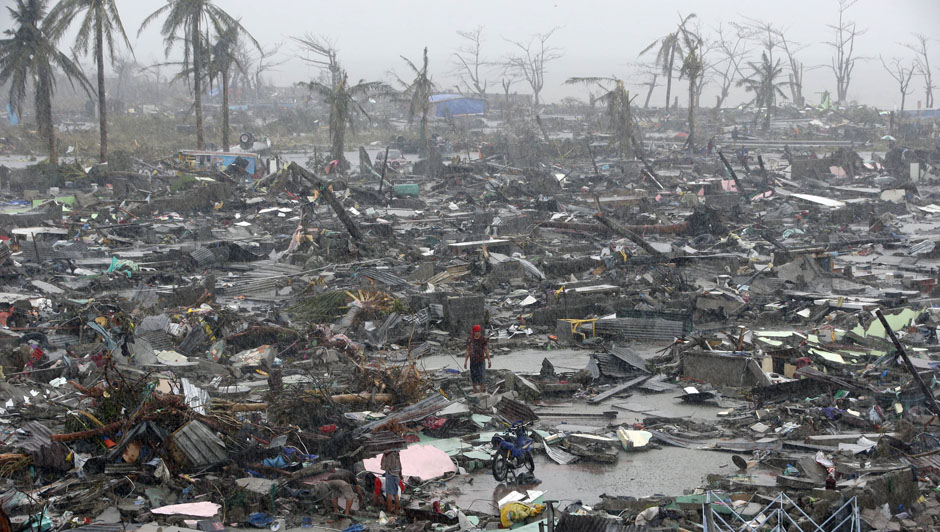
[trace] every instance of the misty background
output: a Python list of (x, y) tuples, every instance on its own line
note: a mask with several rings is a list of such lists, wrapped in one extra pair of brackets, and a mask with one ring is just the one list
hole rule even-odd
[[(300, 48), (290, 37), (308, 34), (327, 38), (339, 50), (339, 59), (352, 79), (394, 81), (391, 71), (405, 72), (401, 54), (415, 61), (427, 45), (433, 79), (441, 92), (453, 91), (457, 80), (453, 54), (465, 42), (456, 32), (483, 28), (482, 56), (497, 64), (513, 50), (510, 40), (527, 41), (532, 35), (558, 28), (549, 42), (564, 55), (548, 65), (542, 99), (547, 104), (569, 96), (587, 100), (587, 88), (562, 84), (571, 76), (614, 76), (624, 79), (630, 89), (646, 95), (639, 63), (653, 63), (656, 49), (639, 58), (639, 51), (676, 28), (681, 16), (696, 13), (692, 26), (700, 29), (706, 41), (714, 39), (718, 25), (753, 20), (772, 23), (803, 48), (797, 55), (806, 66), (803, 94), (809, 103), (818, 103), (821, 91), (835, 92), (835, 81), (830, 65), (833, 48), (823, 43), (832, 37), (827, 25), (836, 23), (838, 12), (837, 0), (789, 0), (785, 2), (726, 0), (604, 1), (538, 1), (534, 0), (453, 2), (418, 0), (381, 1), (347, 0), (336, 2), (288, 0), (217, 0), (217, 4), (241, 22), (263, 47), (278, 46), (278, 59), (285, 62), (266, 75), (271, 83), (282, 86), (315, 78), (318, 70), (298, 59)], [(914, 42), (913, 32), (933, 37), (940, 22), (940, 0), (860, 0), (848, 11), (848, 19), (867, 31), (856, 39), (856, 56), (867, 58), (857, 64), (849, 90), (848, 99), (892, 110), (900, 105), (898, 87), (883, 68), (879, 57), (913, 59), (913, 53), (901, 44)], [(143, 18), (166, 3), (161, 0), (119, 1), (119, 9), (138, 62), (143, 65), (167, 62), (160, 31), (161, 19), (137, 35)], [(912, 83), (906, 107), (913, 110), (923, 98), (923, 81), (917, 76)], [(500, 68), (495, 65), (487, 70), (487, 92), (500, 93)], [(714, 105), (717, 85), (706, 84), (700, 104)], [(735, 88), (724, 106), (742, 104), (746, 99), (743, 89)], [(661, 79), (650, 103), (660, 108), (664, 103), (665, 90)], [(8, 29), (13, 26), (6, 8), (0, 11), (0, 27)], [(80, 57), (88, 76), (95, 71), (89, 56)], [(674, 80), (673, 94), (682, 96), (686, 81)], [(940, 41), (932, 41), (935, 64), (940, 65)], [(513, 85), (513, 92), (532, 92), (522, 80)], [(169, 61), (180, 60), (181, 46), (171, 52)], [(74, 32), (62, 39), (63, 48), (73, 42)], [(12, 0), (0, 0), (1, 5), (12, 6)], [(759, 57), (756, 44), (751, 59)]]

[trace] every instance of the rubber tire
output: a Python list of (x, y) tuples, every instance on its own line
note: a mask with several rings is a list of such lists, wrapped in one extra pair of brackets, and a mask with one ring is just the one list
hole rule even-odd
[(524, 464), (529, 473), (533, 473), (535, 468), (534, 460), (531, 452), (527, 452), (524, 457)]
[(505, 456), (501, 453), (497, 453), (493, 460), (492, 471), (494, 478), (499, 482), (504, 481), (507, 477), (510, 466)]

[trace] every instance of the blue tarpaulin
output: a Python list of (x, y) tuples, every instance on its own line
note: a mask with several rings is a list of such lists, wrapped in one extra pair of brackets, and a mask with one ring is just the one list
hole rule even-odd
[(474, 98), (456, 94), (437, 94), (429, 97), (430, 103), (435, 104), (436, 108), (435, 116), (440, 117), (472, 115), (483, 115), (485, 110), (485, 100), (478, 98)]

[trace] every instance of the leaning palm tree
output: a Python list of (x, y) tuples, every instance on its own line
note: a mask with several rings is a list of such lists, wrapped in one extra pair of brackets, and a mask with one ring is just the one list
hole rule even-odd
[(657, 54), (654, 63), (662, 69), (662, 74), (667, 78), (666, 91), (666, 103), (665, 108), (668, 110), (670, 106), (671, 88), (674, 71), (675, 58), (677, 55), (683, 56), (682, 42), (681, 35), (687, 22), (696, 15), (694, 13), (680, 19), (680, 23), (676, 30), (655, 41), (642, 50), (639, 54), (641, 56), (658, 46)]
[(761, 63), (749, 62), (751, 74), (737, 82), (737, 87), (744, 87), (746, 92), (753, 93), (755, 97), (749, 102), (759, 109), (763, 108), (763, 130), (769, 130), (771, 117), (773, 113), (776, 100), (778, 96), (783, 98), (787, 98), (784, 88), (788, 86), (788, 80), (776, 82), (776, 79), (783, 74), (783, 68), (780, 60), (772, 61), (765, 52), (761, 52)]
[(197, 148), (201, 150), (205, 147), (202, 105), (202, 84), (205, 74), (205, 55), (202, 49), (208, 39), (203, 34), (211, 24), (215, 26), (235, 26), (260, 47), (236, 19), (209, 0), (167, 0), (166, 4), (148, 16), (141, 25), (138, 35), (151, 23), (161, 16), (167, 15), (160, 30), (166, 46), (165, 52), (167, 56), (177, 41), (182, 41), (184, 54), (183, 63), (183, 70), (187, 70), (192, 62), (192, 84), (196, 124)]
[[(606, 104), (610, 127), (617, 140), (619, 156), (633, 160), (636, 154), (634, 147), (635, 140), (634, 136), (632, 108), (632, 99), (624, 84), (623, 80), (615, 77), (575, 77), (567, 79), (565, 84), (579, 84), (596, 85), (606, 91), (599, 96), (590, 98), (592, 106), (599, 101)], [(612, 89), (608, 84), (613, 84)]]
[(426, 46), (423, 51), (423, 63), (420, 69), (411, 61), (405, 57), (401, 56), (412, 72), (414, 79), (409, 84), (398, 77), (398, 82), (402, 85), (404, 94), (409, 100), (408, 119), (410, 123), (416, 116), (420, 116), (419, 131), (419, 140), (421, 148), (426, 155), (429, 151), (427, 133), (428, 114), (430, 110), (430, 97), (436, 88), (428, 73), (428, 50)]
[(66, 54), (55, 47), (61, 33), (46, 17), (46, 0), (16, 0), (16, 7), (7, 7), (14, 25), (13, 29), (8, 29), (3, 33), (8, 37), (0, 40), (0, 85), (10, 83), (9, 104), (11, 109), (21, 116), (28, 84), (32, 83), (39, 132), (48, 142), (49, 162), (57, 165), (56, 141), (52, 111), (52, 102), (55, 89), (55, 68), (60, 69), (73, 86), (76, 80), (90, 97), (93, 89), (77, 63)]
[[(60, 0), (58, 4), (51, 10), (48, 17), (53, 25), (58, 26), (57, 31), (63, 31), (81, 11), (85, 11), (75, 41), (75, 50), (83, 54), (88, 52), (90, 43), (96, 62), (100, 144), (99, 162), (105, 162), (107, 157), (107, 110), (104, 72), (105, 66), (104, 61), (105, 47), (113, 65), (115, 64), (114, 45), (114, 36), (116, 32), (130, 51), (131, 45), (125, 31), (118, 12), (115, 0)], [(94, 42), (90, 42), (93, 36)]]
[(393, 92), (389, 86), (381, 82), (368, 82), (361, 80), (355, 85), (349, 85), (348, 75), (338, 61), (336, 48), (327, 39), (309, 35), (293, 38), (310, 56), (301, 57), (303, 60), (320, 68), (328, 74), (329, 83), (318, 81), (300, 82), (296, 85), (304, 87), (321, 98), (329, 107), (329, 131), (331, 147), (331, 158), (337, 162), (337, 170), (342, 173), (348, 169), (349, 164), (345, 157), (345, 136), (347, 125), (352, 129), (356, 126), (354, 120), (358, 113), (370, 118), (360, 103), (363, 98), (375, 95), (387, 95)]

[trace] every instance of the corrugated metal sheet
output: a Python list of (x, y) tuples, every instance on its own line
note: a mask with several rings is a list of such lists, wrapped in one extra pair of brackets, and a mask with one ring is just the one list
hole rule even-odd
[(51, 440), (52, 431), (44, 425), (36, 421), (30, 421), (15, 431), (13, 436), (7, 441), (6, 445), (12, 448), (21, 449), (32, 458), (33, 464), (39, 467), (67, 470), (71, 468), (71, 464), (65, 462), (69, 450), (64, 445)]
[(438, 393), (433, 393), (421, 401), (399, 411), (392, 413), (384, 418), (368, 423), (356, 429), (356, 434), (362, 434), (366, 432), (371, 432), (375, 429), (387, 423), (406, 423), (422, 419), (443, 409), (452, 404), (447, 398)]
[(615, 319), (598, 320), (595, 325), (595, 331), (597, 335), (610, 336), (621, 338), (647, 340), (671, 340), (685, 335), (685, 326), (683, 322), (655, 318), (651, 319), (643, 318), (613, 318)]
[(581, 458), (562, 449), (545, 444), (544, 448), (550, 459), (561, 465), (568, 465), (575, 462)]
[(56, 348), (64, 348), (68, 345), (76, 345), (80, 343), (80, 339), (77, 335), (65, 333), (55, 333), (51, 334), (47, 334), (47, 340), (50, 346)]
[(217, 257), (209, 248), (201, 247), (190, 252), (190, 256), (196, 263), (199, 267), (207, 267), (216, 263), (217, 261)]
[(172, 440), (177, 449), (184, 454), (193, 465), (200, 466), (206, 466), (220, 462), (228, 458), (228, 454), (222, 441), (219, 437), (201, 422), (192, 420), (172, 434)]
[(401, 449), (407, 446), (406, 440), (392, 431), (381, 431), (374, 433), (364, 435), (361, 441), (363, 448), (363, 456), (373, 456), (392, 449)]
[(938, 451), (918, 456), (911, 456), (901, 455), (901, 461), (906, 464), (914, 467), (918, 469), (929, 469), (940, 473), (940, 449)]
[(595, 515), (577, 515), (564, 513), (555, 525), (554, 532), (647, 532), (653, 530), (645, 526), (628, 525), (620, 518)]
[(166, 331), (166, 330), (170, 323), (169, 317), (165, 314), (159, 314), (161, 315), (149, 316), (142, 319), (139, 324), (135, 327), (135, 331), (139, 334), (151, 331)]
[(649, 374), (646, 364), (646, 361), (635, 352), (633, 350), (626, 347), (621, 347), (613, 346), (611, 349), (611, 354), (625, 363), (634, 368)]
[(525, 422), (534, 421), (539, 419), (532, 409), (520, 402), (507, 397), (503, 397), (496, 407), (497, 414), (508, 422), (522, 421)]
[(604, 376), (615, 378), (625, 378), (635, 373), (633, 368), (624, 363), (618, 358), (609, 353), (594, 353), (593, 356), (597, 363), (599, 369)]
[(167, 350), (172, 349), (175, 345), (175, 343), (172, 336), (162, 331), (148, 331), (150, 332), (141, 333), (134, 335), (137, 337), (146, 340), (154, 350)]
[(389, 272), (375, 269), (362, 269), (357, 273), (355, 277), (363, 277), (368, 278), (391, 287), (411, 287), (411, 283), (408, 281)]

